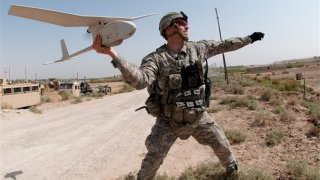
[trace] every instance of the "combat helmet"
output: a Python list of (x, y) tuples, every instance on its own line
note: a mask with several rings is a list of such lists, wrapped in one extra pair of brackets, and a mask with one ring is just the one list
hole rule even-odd
[(165, 32), (164, 30), (168, 27), (172, 25), (174, 21), (172, 20), (179, 19), (184, 19), (187, 23), (188, 17), (186, 14), (181, 11), (179, 12), (171, 12), (162, 17), (161, 21), (160, 19), (159, 28), (160, 33), (165, 39), (166, 37)]

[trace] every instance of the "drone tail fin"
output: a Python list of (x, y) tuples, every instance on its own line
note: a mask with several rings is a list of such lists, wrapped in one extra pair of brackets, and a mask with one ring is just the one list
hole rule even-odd
[(90, 46), (79, 51), (70, 55), (67, 49), (66, 45), (64, 41), (64, 40), (63, 38), (60, 42), (62, 54), (62, 58), (60, 60), (52, 61), (53, 62), (44, 63), (44, 65), (53, 64), (53, 63), (62, 62), (72, 59), (78, 56), (79, 55), (87, 52), (93, 50), (92, 46)]
[(60, 40), (61, 49), (62, 53), (62, 60), (66, 59), (64, 60), (66, 60), (70, 58), (70, 56), (65, 43), (64, 39)]

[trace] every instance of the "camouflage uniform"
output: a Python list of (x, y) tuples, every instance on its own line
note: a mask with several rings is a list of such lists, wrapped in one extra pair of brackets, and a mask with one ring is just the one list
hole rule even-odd
[[(173, 52), (165, 45), (162, 46), (155, 51), (144, 57), (139, 68), (127, 62), (124, 58), (120, 56), (112, 60), (113, 65), (120, 70), (125, 81), (137, 89), (142, 89), (156, 83), (157, 93), (161, 95), (161, 99), (159, 104), (162, 110), (157, 115), (156, 124), (153, 126), (151, 134), (147, 138), (145, 144), (147, 148), (148, 152), (142, 163), (141, 168), (138, 174), (138, 179), (152, 179), (166, 156), (170, 148), (177, 138), (186, 139), (192, 135), (200, 144), (209, 145), (214, 151), (218, 157), (222, 165), (227, 168), (235, 165), (236, 161), (231, 149), (231, 147), (223, 131), (214, 120), (206, 111), (205, 105), (201, 103), (192, 103), (191, 107), (184, 106), (184, 110), (180, 114), (176, 112), (178, 100), (174, 97), (179, 97), (178, 93), (182, 94), (186, 92), (178, 88), (174, 90), (172, 87), (175, 82), (170, 80), (176, 77), (172, 75), (177, 73), (181, 67), (192, 63), (196, 64), (200, 62), (201, 67), (199, 70), (203, 75), (203, 69), (202, 62), (215, 55), (225, 52), (236, 50), (253, 42), (250, 37), (245, 37), (241, 38), (231, 38), (221, 42), (210, 40), (205, 40), (197, 42), (186, 41), (179, 55)], [(194, 96), (186, 97), (192, 102), (202, 101), (204, 92), (204, 86), (200, 85), (199, 87), (191, 91)], [(188, 114), (184, 114), (186, 109), (190, 109), (195, 110)], [(175, 121), (180, 117), (183, 123)], [(169, 102), (173, 95), (173, 103)], [(193, 117), (189, 122), (189, 117)]]

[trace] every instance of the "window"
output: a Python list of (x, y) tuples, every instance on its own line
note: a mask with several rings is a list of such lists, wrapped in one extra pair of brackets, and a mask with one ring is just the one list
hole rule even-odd
[(23, 87), (23, 92), (30, 92), (30, 87), (29, 86), (27, 87)]
[(32, 91), (38, 91), (39, 87), (37, 86), (32, 86)]
[(60, 89), (66, 89), (65, 84), (60, 84)]
[(66, 89), (72, 89), (72, 84), (67, 84), (66, 87)]
[(12, 88), (4, 88), (3, 90), (3, 94), (11, 94), (12, 92)]
[(60, 89), (72, 89), (72, 85), (74, 84), (70, 83), (63, 83), (65, 84), (60, 84)]
[(13, 87), (13, 92), (16, 93), (21, 93), (22, 92), (21, 87), (15, 87), (14, 89)]

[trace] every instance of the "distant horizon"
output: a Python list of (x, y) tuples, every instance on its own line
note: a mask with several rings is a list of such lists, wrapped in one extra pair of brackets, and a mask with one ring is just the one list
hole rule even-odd
[[(310, 56), (312, 57), (298, 58), (290, 59), (277, 61), (273, 61), (273, 63), (265, 64), (261, 64), (243, 65), (239, 65), (227, 66), (227, 68), (238, 67), (251, 67), (267, 65), (278, 64), (276, 65), (283, 64), (290, 64), (290, 61), (296, 61), (300, 62), (301, 61), (305, 61), (320, 60), (320, 56)], [(67, 80), (68, 79), (76, 79), (80, 80), (91, 79), (97, 79), (108, 78), (117, 77), (121, 76), (121, 73), (113, 75), (110, 76), (96, 77), (86, 77), (86, 76), (78, 78), (76, 77), (72, 77), (62, 78), (56, 77), (38, 78), (36, 79), (37, 81), (42, 80), (47, 80), (51, 78)], [(11, 81), (16, 81), (25, 80), (25, 78), (18, 78), (14, 79), (11, 79)], [(35, 79), (27, 78), (27, 80), (32, 81), (36, 80)], [(5, 78), (8, 80), (10, 79), (6, 78), (8, 77), (0, 76), (1, 78)], [(217, 68), (223, 68), (222, 64), (221, 66), (217, 66)], [(213, 64), (209, 64), (209, 67), (213, 67)]]

